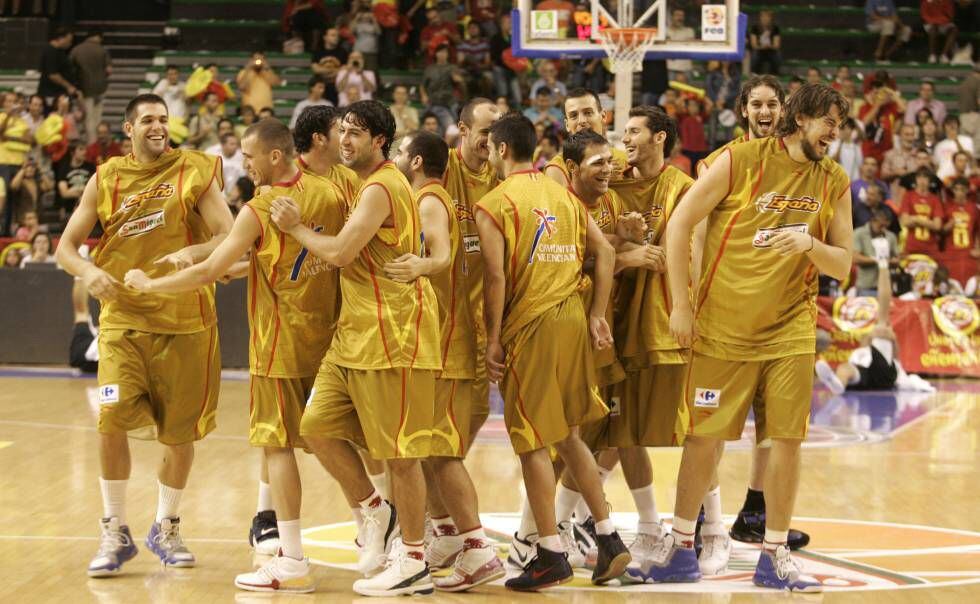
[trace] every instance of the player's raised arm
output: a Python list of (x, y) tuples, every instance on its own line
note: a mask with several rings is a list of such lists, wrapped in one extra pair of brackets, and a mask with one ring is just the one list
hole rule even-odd
[(449, 228), (449, 216), (442, 202), (433, 194), (422, 196), (419, 201), (420, 217), (427, 255), (423, 257), (413, 254), (405, 254), (384, 266), (385, 273), (395, 281), (410, 282), (421, 276), (429, 276), (437, 274), (447, 269), (452, 262)]
[(98, 187), (95, 174), (89, 180), (82, 194), (78, 205), (70, 217), (56, 252), (57, 261), (69, 274), (81, 278), (86, 288), (91, 295), (101, 300), (110, 300), (116, 298), (119, 282), (107, 273), (82, 257), (77, 251), (98, 221), (97, 207)]
[(475, 219), (479, 235), (482, 254), (484, 261), (484, 315), (487, 337), (487, 368), (490, 379), (496, 382), (502, 378), (504, 366), (504, 353), (500, 340), (506, 288), (506, 276), (504, 266), (505, 242), (503, 234), (499, 227), (490, 215), (477, 206)]

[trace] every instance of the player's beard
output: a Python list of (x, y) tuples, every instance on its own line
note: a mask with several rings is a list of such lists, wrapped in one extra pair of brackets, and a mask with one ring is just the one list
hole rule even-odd
[(801, 149), (808, 160), (815, 162), (821, 161), (825, 156), (818, 151), (816, 147), (811, 144), (804, 136), (801, 140)]

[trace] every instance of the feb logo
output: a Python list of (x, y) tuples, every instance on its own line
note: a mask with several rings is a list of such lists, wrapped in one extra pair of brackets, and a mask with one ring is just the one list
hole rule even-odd
[(938, 328), (948, 335), (956, 337), (969, 336), (980, 326), (980, 313), (972, 299), (957, 295), (937, 298), (932, 305), (933, 318)]
[(548, 209), (533, 208), (531, 213), (535, 216), (537, 223), (537, 228), (533, 240), (529, 256), (528, 264), (533, 264), (535, 253), (542, 237), (550, 238), (553, 234), (557, 232), (557, 216), (551, 215)]
[(933, 259), (926, 255), (922, 254), (911, 254), (901, 261), (901, 266), (912, 278), (912, 288), (916, 293), (925, 294), (932, 280), (938, 265)]
[(169, 183), (161, 183), (132, 195), (125, 197), (118, 211), (125, 211), (138, 206), (147, 201), (157, 199), (165, 199), (174, 195), (175, 188), (173, 184)]
[(821, 206), (821, 202), (811, 197), (807, 196), (796, 198), (773, 192), (767, 192), (759, 197), (755, 203), (758, 212), (763, 213), (770, 212), (779, 213), (783, 213), (787, 211), (795, 211), (811, 213), (815, 213), (819, 211)]
[(833, 301), (833, 320), (836, 326), (843, 331), (861, 334), (870, 331), (877, 321), (879, 309), (877, 299), (873, 297), (840, 297)]

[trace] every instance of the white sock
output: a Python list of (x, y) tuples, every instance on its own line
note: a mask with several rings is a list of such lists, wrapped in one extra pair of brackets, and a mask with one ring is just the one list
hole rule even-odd
[(558, 523), (569, 521), (577, 504), (584, 499), (579, 492), (568, 488), (559, 482), (557, 486), (555, 509), (556, 509), (556, 519)]
[(652, 484), (636, 489), (631, 489), (631, 493), (638, 515), (638, 521), (640, 525), (652, 526), (660, 523), (660, 518), (656, 507), (654, 489)]
[(375, 489), (381, 496), (384, 500), (390, 501), (390, 492), (389, 494), (387, 475), (384, 473), (374, 475), (368, 475), (368, 477)]
[(303, 552), (301, 540), (301, 523), (300, 519), (286, 521), (278, 520), (277, 523), (279, 533), (280, 545), (283, 556), (298, 560), (303, 560)]
[(764, 549), (771, 551), (775, 550), (782, 545), (786, 545), (788, 538), (788, 530), (782, 531), (778, 531), (767, 528), (765, 530), (764, 544)]
[(486, 536), (482, 526), (479, 526), (471, 530), (460, 534), (459, 537), (463, 540), (464, 544), (468, 540), (479, 540), (485, 545), (489, 544), (489, 541)]
[(538, 541), (538, 547), (543, 547), (548, 550), (556, 553), (564, 551), (558, 534), (545, 537), (540, 537)]
[(721, 505), (720, 485), (708, 491), (703, 501), (705, 513), (705, 524), (723, 523)]
[(128, 480), (106, 480), (101, 478), (99, 480), (103, 503), (103, 516), (107, 518), (117, 517), (120, 525), (126, 525), (125, 499)]
[(438, 536), (458, 536), (458, 529), (453, 520), (452, 517), (448, 515), (442, 518), (431, 518), (433, 529), (437, 537)]
[(673, 527), (671, 532), (676, 546), (691, 549), (694, 547), (694, 538), (696, 527), (696, 520), (691, 520), (685, 519), (675, 516), (672, 522)]
[(522, 510), (521, 514), (520, 525), (517, 532), (517, 536), (522, 539), (526, 539), (528, 535), (538, 532), (537, 531), (536, 523), (526, 494), (522, 499)]
[(159, 488), (158, 505), (156, 516), (156, 522), (160, 522), (165, 518), (173, 518), (178, 516), (179, 503), (183, 490), (170, 487), (158, 481)]
[(614, 524), (610, 518), (600, 521), (596, 522), (596, 531), (597, 535), (611, 535), (615, 530)]
[(270, 511), (275, 510), (272, 499), (271, 488), (269, 484), (260, 480), (259, 482), (257, 506), (256, 512)]
[(383, 498), (377, 490), (375, 490), (366, 498), (358, 502), (360, 507), (363, 509), (368, 509), (374, 507), (382, 503), (378, 501), (377, 505), (372, 505), (378, 500)]

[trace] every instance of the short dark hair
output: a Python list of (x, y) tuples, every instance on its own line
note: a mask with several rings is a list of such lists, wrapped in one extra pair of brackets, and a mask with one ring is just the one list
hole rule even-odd
[(563, 115), (565, 112), (565, 104), (569, 99), (578, 98), (589, 96), (594, 99), (596, 107), (600, 111), (602, 111), (602, 106), (601, 101), (598, 95), (595, 91), (582, 87), (576, 87), (569, 91), (562, 104)]
[(963, 177), (956, 177), (951, 183), (950, 187), (951, 189), (958, 186), (963, 186), (969, 189), (970, 185), (969, 181)]
[(748, 127), (748, 119), (742, 115), (747, 106), (749, 96), (754, 89), (763, 86), (768, 87), (774, 91), (781, 105), (785, 104), (785, 92), (779, 81), (775, 76), (768, 74), (762, 75), (754, 75), (743, 84), (737, 97), (736, 96), (735, 110), (739, 125), (744, 129)]
[(805, 80), (797, 75), (793, 75), (790, 79), (789, 82), (791, 83), (795, 83), (804, 84)]
[(222, 124), (227, 122), (229, 124), (233, 127), (234, 127), (234, 122), (230, 118), (224, 117), (217, 122), (217, 127), (220, 128)]
[(390, 149), (394, 139), (396, 128), (394, 117), (389, 109), (381, 102), (372, 99), (354, 102), (347, 107), (343, 116), (344, 120), (350, 119), (355, 125), (367, 129), (372, 138), (376, 136), (383, 136), (385, 140), (381, 148), (384, 159), (389, 157)]
[(171, 70), (178, 71), (179, 73), (179, 68), (177, 65), (171, 64), (166, 66), (165, 71), (169, 71)]
[(511, 113), (498, 120), (491, 125), (489, 134), (493, 139), (493, 144), (497, 145), (504, 143), (508, 145), (513, 161), (518, 162), (530, 161), (533, 156), (537, 141), (534, 125), (528, 118), (518, 113)]
[(673, 148), (677, 137), (677, 125), (675, 120), (666, 113), (663, 109), (658, 106), (644, 105), (639, 105), (630, 109), (628, 117), (644, 117), (646, 120), (646, 126), (652, 133), (661, 132), (665, 132), (666, 136), (664, 144), (665, 155), (669, 154)]
[(319, 83), (324, 85), (326, 88), (326, 80), (322, 76), (318, 75), (314, 75), (308, 80), (308, 84), (307, 86), (309, 91), (312, 91), (315, 85)]
[(891, 222), (891, 219), (888, 213), (880, 207), (877, 207), (871, 210), (871, 218), (879, 220), (885, 222), (886, 224)]
[(935, 89), (935, 83), (932, 79), (924, 78), (920, 81), (920, 85), (923, 84), (928, 84), (934, 91)]
[(160, 104), (167, 108), (167, 106), (163, 98), (155, 94), (148, 93), (138, 95), (130, 100), (126, 107), (124, 114), (126, 122), (132, 123), (140, 106), (148, 104)]
[(407, 135), (410, 140), (407, 150), (408, 156), (411, 159), (417, 156), (422, 157), (422, 169), (425, 176), (432, 178), (440, 178), (444, 175), (448, 161), (449, 147), (443, 138), (431, 132), (422, 130)]
[(849, 113), (849, 102), (836, 90), (829, 86), (822, 84), (805, 84), (789, 98), (785, 106), (784, 117), (779, 127), (779, 136), (785, 136), (793, 134), (799, 129), (796, 119), (803, 116), (814, 118), (828, 115), (833, 107), (837, 107), (840, 119), (845, 119)]
[(218, 98), (218, 96), (216, 92), (212, 91), (206, 91), (202, 100), (207, 101), (210, 97), (214, 96), (212, 97)]
[(233, 133), (226, 133), (222, 135), (221, 134), (220, 140), (219, 138), (221, 144), (223, 145), (226, 141), (234, 137), (237, 141), (237, 136)]
[(476, 108), (482, 105), (490, 105), (495, 106), (494, 101), (484, 97), (474, 97), (461, 109), (460, 114), (459, 121), (468, 126), (472, 126), (474, 119), (474, 115)]
[(586, 148), (590, 145), (607, 145), (609, 144), (606, 138), (590, 129), (586, 129), (568, 136), (565, 140), (562, 151), (563, 158), (566, 162), (570, 161), (580, 165), (584, 159)]
[(321, 134), (329, 139), (329, 133), (339, 116), (338, 110), (332, 106), (324, 105), (307, 106), (297, 118), (293, 131), (293, 139), (296, 150), (300, 153), (306, 153), (312, 149), (314, 134)]
[(554, 94), (552, 90), (547, 86), (543, 86), (539, 88), (534, 96), (536, 98), (543, 96), (553, 96)]
[(269, 113), (274, 115), (274, 109), (271, 107), (265, 106), (267, 107), (263, 107), (257, 112), (260, 114), (264, 112), (269, 112)]
[(928, 168), (924, 167), (920, 167), (919, 169), (915, 171), (915, 177), (917, 180), (920, 176), (928, 179), (931, 181), (933, 174)]
[(961, 126), (960, 121), (957, 116), (953, 115), (947, 115), (942, 122), (944, 126), (949, 123), (954, 123), (958, 126)]
[(279, 149), (286, 157), (292, 157), (295, 153), (292, 135), (287, 126), (277, 119), (271, 118), (264, 118), (249, 126), (243, 134), (243, 138), (253, 137), (262, 144), (264, 150), (270, 150)]

